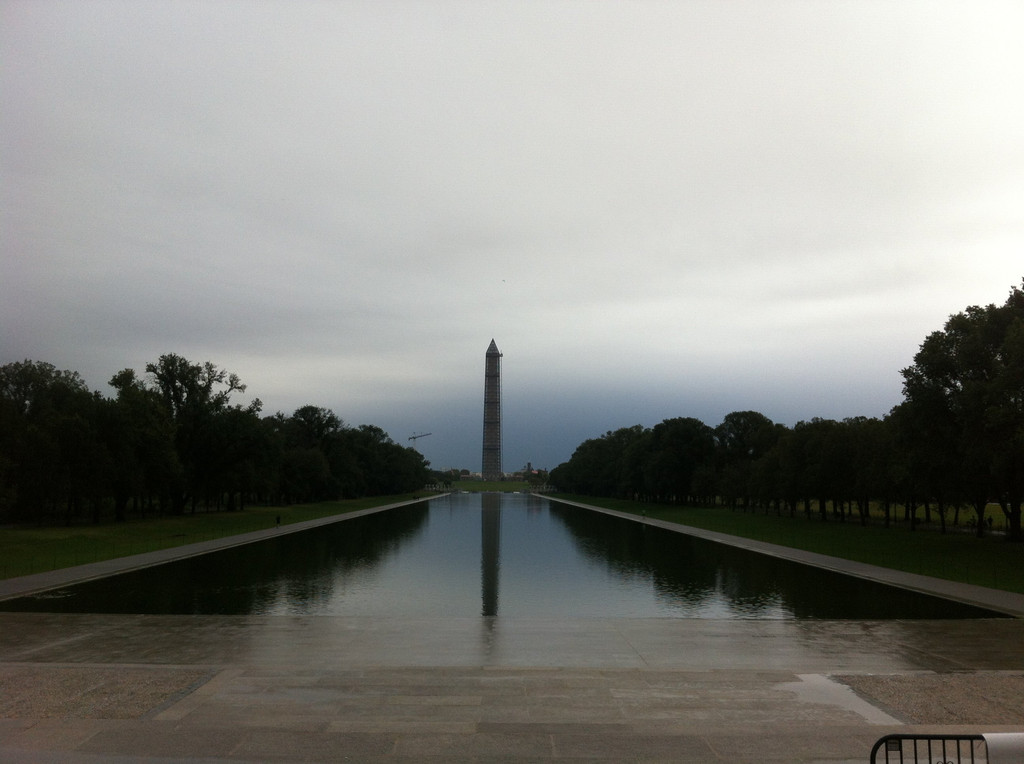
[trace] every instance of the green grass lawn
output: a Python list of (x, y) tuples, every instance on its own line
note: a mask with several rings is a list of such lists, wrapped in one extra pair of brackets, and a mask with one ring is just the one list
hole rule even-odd
[(978, 539), (964, 528), (950, 529), (944, 534), (938, 533), (938, 526), (920, 526), (913, 532), (903, 524), (886, 529), (880, 523), (862, 527), (856, 519), (821, 521), (816, 515), (810, 520), (801, 514), (795, 517), (758, 514), (731, 510), (724, 508), (675, 507), (619, 500), (556, 494), (552, 496), (651, 517), (677, 523), (915, 573), (1015, 592), (1024, 593), (1024, 545), (1007, 543), (1001, 535)]
[(282, 525), (330, 516), (414, 498), (412, 494), (279, 507), (250, 506), (239, 512), (216, 512), (134, 519), (124, 523), (49, 527), (10, 527), (0, 529), (0, 578), (7, 578), (152, 551), (274, 527), (279, 516)]

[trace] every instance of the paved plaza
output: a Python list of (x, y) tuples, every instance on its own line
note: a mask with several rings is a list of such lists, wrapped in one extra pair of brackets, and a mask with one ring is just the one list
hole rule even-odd
[[(58, 614), (0, 612), (0, 762), (54, 762), (492, 761), (866, 762), (873, 742), (889, 732), (991, 732), (1024, 730), (1024, 618), (941, 621), (732, 621), (672, 619), (381, 618)], [(37, 579), (19, 585), (39, 588)]]

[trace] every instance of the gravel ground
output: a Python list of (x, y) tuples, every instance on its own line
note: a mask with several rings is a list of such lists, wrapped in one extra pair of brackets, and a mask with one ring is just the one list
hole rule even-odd
[(911, 724), (1024, 725), (1024, 672), (964, 672), (887, 675), (844, 675), (831, 677), (849, 686), (863, 698), (882, 710)]
[(210, 673), (193, 669), (0, 665), (0, 719), (41, 718), (110, 719), (137, 719), (157, 710), (183, 696), (210, 677)]

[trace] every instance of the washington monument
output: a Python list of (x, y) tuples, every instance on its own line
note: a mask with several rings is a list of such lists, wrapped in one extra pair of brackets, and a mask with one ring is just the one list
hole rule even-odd
[(500, 361), (502, 356), (492, 338), (485, 357), (484, 415), (483, 420), (482, 474), (483, 480), (501, 480), (503, 476), (502, 469), (501, 442), (501, 398), (500, 384), (501, 380)]

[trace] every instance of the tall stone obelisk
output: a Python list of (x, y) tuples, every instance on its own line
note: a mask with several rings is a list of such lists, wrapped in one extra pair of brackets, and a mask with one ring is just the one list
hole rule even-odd
[(501, 379), (500, 360), (502, 356), (493, 338), (486, 353), (485, 362), (484, 409), (483, 424), (482, 475), (484, 480), (500, 480), (502, 476), (501, 435)]

